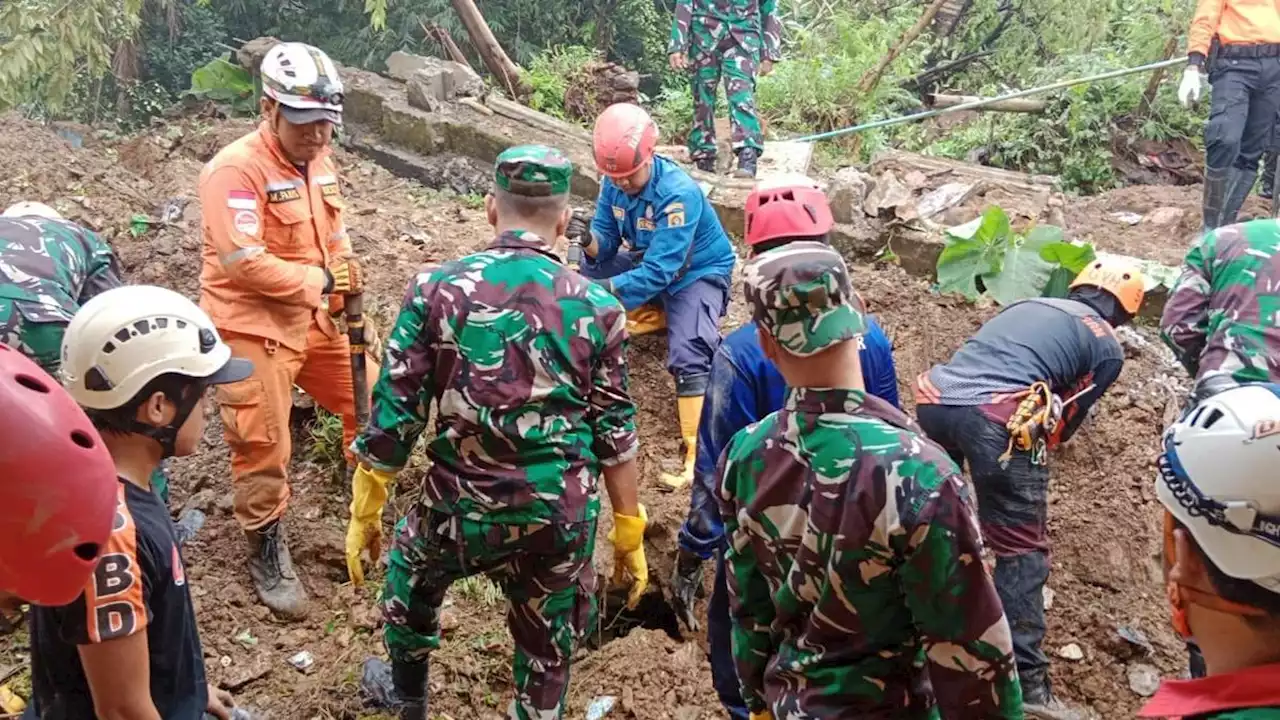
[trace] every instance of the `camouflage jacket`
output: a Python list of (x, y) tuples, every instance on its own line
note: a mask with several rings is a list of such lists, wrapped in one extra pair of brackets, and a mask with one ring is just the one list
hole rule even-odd
[(668, 53), (688, 52), (695, 55), (714, 51), (727, 36), (731, 35), (746, 50), (763, 54), (763, 58), (775, 61), (781, 59), (781, 22), (777, 7), (777, 0), (677, 0), (672, 27)]
[(1021, 718), (1021, 692), (1014, 667), (1010, 631), (992, 580), (981, 558), (982, 543), (970, 492), (955, 464), (900, 411), (860, 390), (790, 389), (783, 408), (735, 435), (721, 461), (721, 512), (726, 528), (734, 655), (745, 701), (754, 713), (769, 707), (775, 717), (852, 718), (874, 717), (947, 718)]
[(53, 322), (66, 324), (83, 303), (99, 293), (122, 284), (117, 259), (110, 246), (94, 233), (69, 222), (33, 217), (0, 218), (0, 303), (12, 303), (27, 321), (35, 323)]
[(1185, 258), (1183, 269), (1169, 296), (1161, 320), (1162, 337), (1189, 372), (1198, 379), (1208, 374), (1229, 373), (1239, 382), (1280, 380), (1280, 221), (1264, 219), (1223, 227), (1208, 233), (1194, 243)]
[(436, 403), (435, 433), (425, 449), (430, 462), (421, 502), (428, 507), (476, 521), (519, 525), (577, 522), (594, 518), (599, 510), (597, 483), (601, 468), (629, 460), (638, 450), (634, 405), (628, 392), (626, 318), (620, 303), (606, 290), (565, 267), (539, 236), (521, 231), (504, 233), (486, 250), (423, 271), (411, 280), (400, 312), (388, 339), (381, 372), (372, 394), (371, 420), (352, 446), (357, 455), (381, 470), (401, 470), (424, 427), (432, 400)]

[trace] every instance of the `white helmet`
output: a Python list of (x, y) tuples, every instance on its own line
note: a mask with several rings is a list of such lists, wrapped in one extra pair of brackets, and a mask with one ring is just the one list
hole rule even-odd
[(33, 216), (56, 220), (62, 220), (63, 216), (50, 206), (36, 201), (20, 201), (9, 206), (3, 213), (2, 217), (15, 218), (28, 217)]
[(138, 285), (118, 287), (101, 293), (82, 306), (70, 322), (63, 338), (61, 375), (64, 386), (81, 407), (92, 410), (108, 410), (125, 406), (150, 382), (161, 375), (173, 373), (203, 380), (207, 384), (224, 384), (246, 379), (254, 368), (248, 360), (232, 358), (230, 347), (223, 343), (207, 314), (184, 296), (162, 287)]
[(324, 52), (310, 45), (290, 42), (275, 45), (264, 56), (261, 67), (262, 88), (265, 94), (280, 103), (282, 114), (291, 124), (306, 124), (321, 121), (342, 124), (343, 86), (336, 66)]
[(1213, 564), (1229, 577), (1252, 581), (1272, 592), (1280, 593), (1280, 455), (1280, 384), (1252, 384), (1229, 388), (1202, 401), (1166, 430), (1156, 487), (1158, 499), (1189, 532)]

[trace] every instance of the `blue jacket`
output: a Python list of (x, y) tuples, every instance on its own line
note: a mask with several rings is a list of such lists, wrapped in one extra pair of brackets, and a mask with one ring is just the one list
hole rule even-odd
[[(715, 497), (716, 469), (721, 453), (735, 433), (782, 407), (786, 385), (780, 371), (762, 354), (755, 323), (749, 323), (727, 336), (722, 342), (713, 359), (707, 395), (699, 425), (697, 454), (689, 515), (679, 533), (679, 545), (705, 559), (722, 543), (723, 527)], [(867, 315), (867, 326), (860, 358), (864, 378), (868, 392), (898, 407), (899, 399), (896, 372), (891, 344), (873, 317)]]
[(643, 259), (634, 269), (612, 278), (612, 289), (627, 310), (632, 310), (666, 293), (674, 294), (706, 275), (730, 278), (735, 261), (732, 245), (714, 209), (697, 183), (673, 161), (659, 155), (654, 158), (651, 178), (642, 191), (633, 197), (626, 194), (607, 177), (603, 179), (591, 230), (599, 245), (596, 263), (607, 263), (616, 255), (624, 241), (635, 251), (643, 253)]

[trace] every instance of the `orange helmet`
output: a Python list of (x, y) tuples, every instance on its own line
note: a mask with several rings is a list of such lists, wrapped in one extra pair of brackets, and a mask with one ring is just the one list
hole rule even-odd
[(629, 103), (620, 103), (609, 106), (598, 117), (594, 127), (594, 153), (597, 169), (605, 175), (614, 178), (622, 178), (633, 174), (652, 159), (659, 134), (657, 125), (643, 108)]
[(1131, 264), (1121, 260), (1100, 258), (1094, 260), (1083, 270), (1078, 275), (1069, 287), (1094, 286), (1110, 293), (1117, 299), (1123, 309), (1131, 315), (1136, 315), (1144, 298), (1145, 290), (1144, 276)]

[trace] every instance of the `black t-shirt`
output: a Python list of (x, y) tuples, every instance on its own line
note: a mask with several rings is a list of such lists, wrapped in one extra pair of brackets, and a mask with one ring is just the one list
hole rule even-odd
[(170, 516), (157, 495), (122, 479), (119, 485), (117, 511), (112, 533), (97, 568), (80, 597), (63, 607), (32, 607), (30, 615), (33, 693), (37, 715), (43, 720), (94, 720), (92, 697), (76, 646), (109, 641), (146, 631), (149, 649), (151, 697), (161, 717), (167, 720), (200, 720), (207, 705), (207, 688), (201, 648), (183, 565)]

